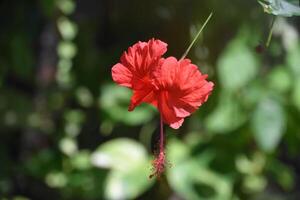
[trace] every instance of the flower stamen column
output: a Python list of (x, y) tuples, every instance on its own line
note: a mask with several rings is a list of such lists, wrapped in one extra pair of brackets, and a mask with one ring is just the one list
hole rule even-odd
[(153, 174), (150, 175), (150, 179), (151, 178), (154, 176), (155, 176), (159, 178), (164, 171), (165, 169), (165, 158), (164, 141), (163, 123), (163, 118), (161, 114), (160, 116), (160, 133), (159, 148), (159, 152), (157, 156), (153, 162)]

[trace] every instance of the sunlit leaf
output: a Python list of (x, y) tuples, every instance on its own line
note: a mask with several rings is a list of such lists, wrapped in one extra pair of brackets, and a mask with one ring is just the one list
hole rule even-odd
[(61, 172), (50, 172), (46, 177), (45, 182), (46, 180), (47, 185), (49, 185), (51, 187), (55, 188), (59, 188), (64, 187), (67, 183), (67, 178), (65, 174)]
[(258, 1), (262, 6), (265, 12), (269, 13), (270, 14), (282, 16), (287, 17), (295, 16), (299, 16), (300, 14), (300, 4), (298, 0), (258, 0)]
[(59, 143), (59, 147), (62, 152), (69, 156), (73, 155), (77, 152), (78, 148), (76, 140), (73, 139), (68, 137), (64, 137), (66, 138), (61, 139)]
[(137, 167), (135, 166), (131, 166), (131, 170), (125, 171), (114, 170), (110, 172), (107, 178), (106, 182), (105, 191), (105, 195), (106, 199), (118, 200), (121, 199), (134, 199), (136, 198), (144, 192), (153, 184), (153, 180), (149, 180), (149, 163), (145, 163), (144, 165), (141, 165)]
[(59, 31), (62, 36), (62, 38), (66, 40), (70, 40), (74, 39), (77, 33), (78, 28), (77, 28), (76, 24), (71, 21), (65, 17), (60, 17), (62, 18), (59, 18), (57, 23)]
[(75, 7), (76, 3), (75, 5), (74, 0), (57, 0), (56, 3), (58, 8), (65, 14), (70, 14), (74, 12), (76, 5)]
[(246, 191), (254, 193), (255, 191), (256, 193), (261, 191), (266, 187), (267, 183), (267, 181), (265, 177), (258, 175), (250, 175), (246, 176), (243, 182), (243, 187), (244, 187)]
[(57, 50), (59, 57), (67, 59), (71, 59), (75, 56), (77, 52), (77, 48), (74, 43), (63, 41), (58, 44), (58, 48)]
[(150, 161), (147, 155), (146, 149), (140, 144), (134, 141), (129, 139), (122, 138), (113, 140), (112, 140), (100, 146), (92, 155), (92, 164), (98, 167), (111, 169), (108, 175), (106, 182), (105, 191), (105, 195), (107, 199), (134, 199), (142, 193), (148, 188), (152, 185), (153, 181), (149, 179), (150, 169)]

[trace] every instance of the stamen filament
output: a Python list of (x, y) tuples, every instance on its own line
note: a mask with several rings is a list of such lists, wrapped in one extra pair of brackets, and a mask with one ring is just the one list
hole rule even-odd
[(153, 178), (151, 177), (156, 176), (158, 178), (160, 178), (161, 174), (164, 172), (166, 163), (165, 157), (164, 144), (164, 140), (163, 123), (163, 118), (161, 113), (160, 118), (160, 134), (159, 147), (159, 151), (154, 160), (152, 164), (153, 164), (153, 173), (148, 177)]

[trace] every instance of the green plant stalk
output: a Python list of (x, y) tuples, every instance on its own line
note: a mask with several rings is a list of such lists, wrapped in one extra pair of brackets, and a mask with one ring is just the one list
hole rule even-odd
[(277, 17), (273, 16), (271, 24), (270, 29), (267, 40), (266, 45), (266, 47), (269, 47), (272, 37), (274, 28), (274, 26), (276, 18)]
[(183, 55), (180, 60), (184, 59), (187, 55), (194, 44), (202, 32), (209, 21), (213, 14), (213, 13), (212, 11), (200, 29), (196, 35), (193, 40), (190, 44), (189, 46)]

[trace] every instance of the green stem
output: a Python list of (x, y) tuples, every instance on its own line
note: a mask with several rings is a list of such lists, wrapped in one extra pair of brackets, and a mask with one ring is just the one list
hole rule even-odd
[(212, 11), (202, 26), (198, 32), (189, 46), (181, 58), (181, 60), (185, 58), (196, 41), (203, 30), (209, 21), (213, 14), (213, 13)]
[(274, 26), (276, 18), (277, 17), (273, 16), (271, 24), (270, 29), (267, 40), (266, 45), (266, 47), (269, 47), (272, 37), (274, 28)]

